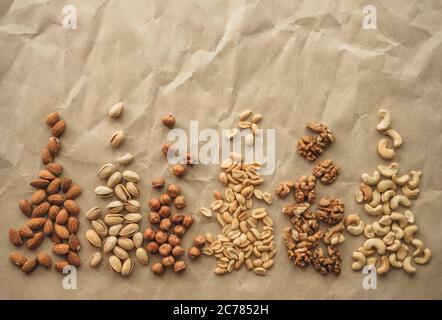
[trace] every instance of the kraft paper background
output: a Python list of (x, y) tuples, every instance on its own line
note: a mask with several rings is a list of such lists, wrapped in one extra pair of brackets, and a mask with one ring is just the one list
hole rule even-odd
[[(0, 6), (0, 270), (0, 298), (7, 299), (188, 299), (192, 298), (211, 299), (357, 299), (442, 299), (441, 236), (441, 159), (442, 4), (438, 1), (321, 1), (180, 1), (58, 1), (2, 0)], [(64, 290), (60, 273), (39, 268), (31, 276), (24, 275), (7, 260), (9, 252), (16, 249), (7, 240), (8, 227), (18, 227), (27, 220), (17, 209), (17, 200), (31, 196), (30, 182), (41, 168), (40, 153), (50, 134), (44, 122), (47, 113), (57, 109), (69, 125), (62, 139), (62, 154), (56, 159), (64, 166), (66, 174), (83, 187), (84, 193), (78, 201), (83, 213), (91, 207), (106, 203), (95, 197), (93, 190), (100, 182), (96, 176), (97, 169), (124, 151), (132, 152), (137, 157), (133, 166), (142, 176), (142, 212), (146, 214), (151, 178), (163, 175), (170, 182), (175, 181), (160, 150), (167, 133), (160, 120), (164, 113), (171, 112), (177, 116), (177, 127), (188, 128), (190, 120), (199, 120), (199, 128), (229, 128), (236, 125), (238, 113), (247, 107), (265, 115), (261, 127), (276, 129), (277, 168), (274, 175), (267, 177), (262, 189), (272, 192), (277, 182), (310, 173), (313, 166), (294, 152), (297, 139), (306, 132), (305, 123), (311, 120), (324, 122), (335, 132), (337, 140), (320, 159), (331, 158), (342, 166), (342, 175), (330, 187), (318, 186), (319, 196), (338, 196), (346, 202), (346, 213), (359, 212), (366, 222), (370, 220), (352, 198), (361, 173), (372, 172), (381, 161), (376, 152), (376, 145), (381, 136), (376, 130), (379, 107), (387, 107), (393, 115), (393, 126), (405, 139), (395, 159), (404, 173), (414, 169), (423, 171), (421, 194), (413, 206), (419, 228), (418, 235), (433, 252), (433, 259), (412, 277), (399, 270), (393, 270), (386, 277), (378, 279), (377, 290), (363, 290), (362, 285), (363, 274), (350, 270), (351, 254), (365, 239), (349, 236), (340, 248), (343, 255), (343, 270), (340, 276), (318, 274), (312, 267), (300, 271), (288, 261), (281, 235), (282, 229), (291, 224), (279, 211), (292, 200), (278, 200), (268, 209), (275, 221), (275, 233), (278, 251), (275, 264), (267, 277), (259, 277), (245, 270), (222, 277), (214, 276), (215, 259), (205, 257), (189, 263), (189, 268), (182, 276), (168, 272), (161, 277), (154, 276), (148, 267), (137, 265), (130, 278), (123, 278), (111, 272), (105, 262), (96, 270), (89, 269), (88, 260), (93, 250), (83, 238), (90, 223), (82, 216), (80, 231), (83, 265), (78, 273), (78, 290)], [(197, 208), (211, 204), (213, 190), (223, 190), (217, 180), (218, 166), (198, 166), (188, 172), (181, 184), (189, 201), (186, 211), (195, 213), (196, 222), (185, 237), (185, 248), (199, 233), (220, 231), (215, 219), (201, 218)], [(62, 27), (63, 5), (74, 4), (78, 17), (78, 30), (66, 30)], [(362, 29), (363, 8), (368, 3), (377, 7), (378, 30)], [(111, 133), (124, 128), (129, 138), (118, 151), (109, 147)], [(106, 115), (108, 108), (120, 100), (127, 105), (120, 121), (112, 121)], [(50, 250), (50, 241), (46, 238), (43, 248)], [(31, 258), (33, 253), (23, 248), (24, 254)]]

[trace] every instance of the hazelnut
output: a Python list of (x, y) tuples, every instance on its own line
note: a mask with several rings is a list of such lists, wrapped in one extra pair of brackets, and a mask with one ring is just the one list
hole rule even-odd
[(182, 237), (184, 234), (186, 230), (184, 226), (180, 225), (176, 225), (174, 228), (174, 232), (178, 237)]
[(221, 192), (219, 191), (215, 191), (214, 194), (214, 198), (217, 200), (223, 199), (223, 196)]
[(186, 171), (185, 167), (181, 165), (178, 164), (174, 166), (172, 170), (174, 176), (175, 175), (176, 177), (180, 177), (184, 176), (184, 175)]
[(159, 247), (159, 253), (164, 257), (169, 256), (172, 251), (172, 246), (166, 242)]
[(171, 220), (169, 218), (165, 218), (161, 220), (159, 225), (159, 229), (166, 232), (167, 231), (171, 228), (172, 224)]
[(161, 205), (160, 201), (158, 200), (160, 199), (152, 198), (149, 201), (149, 207), (150, 207), (152, 211), (158, 211), (160, 209)]
[(200, 256), (201, 254), (201, 252), (199, 248), (195, 247), (191, 247), (188, 251), (188, 256), (193, 259), (194, 259)]
[(162, 121), (163, 125), (169, 128), (169, 129), (174, 127), (175, 125), (175, 117), (169, 113), (165, 115), (164, 115), (162, 119)]
[(197, 236), (194, 240), (194, 245), (199, 248), (204, 246), (206, 242), (206, 240), (204, 236), (200, 235), (201, 236)]
[(163, 263), (154, 263), (151, 268), (153, 273), (159, 275), (163, 274), (164, 272), (164, 268), (162, 264)]
[(162, 194), (159, 199), (161, 204), (164, 205), (170, 205), (171, 201), (171, 197), (167, 194)]
[(167, 193), (170, 197), (174, 198), (180, 195), (181, 195), (181, 188), (179, 186), (175, 184), (170, 184), (167, 189)]
[(165, 156), (167, 156), (169, 150), (171, 145), (168, 143), (166, 143), (162, 145), (162, 151)]
[(162, 231), (157, 231), (155, 237), (155, 239), (158, 244), (162, 244), (167, 242), (167, 239), (168, 237), (166, 233)]
[(151, 228), (146, 228), (145, 231), (144, 229), (143, 238), (150, 241), (154, 240), (155, 236), (155, 231)]
[(172, 249), (172, 254), (174, 257), (178, 257), (182, 256), (185, 252), (183, 248), (181, 246), (177, 246)]
[(187, 264), (183, 261), (176, 261), (174, 265), (173, 266), (173, 271), (176, 273), (180, 273), (184, 271), (187, 267)]
[(148, 252), (153, 254), (157, 253), (159, 249), (159, 244), (154, 241), (149, 242), (146, 246), (146, 251), (148, 251)]
[(189, 215), (185, 215), (182, 223), (185, 228), (189, 228), (193, 223), (194, 222), (194, 218), (193, 217)]
[(152, 224), (154, 225), (159, 223), (161, 219), (161, 217), (158, 212), (153, 212), (153, 211), (149, 213), (148, 217), (148, 221)]
[(180, 245), (181, 240), (178, 236), (174, 235), (170, 235), (168, 238), (168, 243), (172, 246), (174, 247)]
[(165, 218), (169, 217), (170, 215), (170, 208), (167, 206), (161, 206), (161, 207), (158, 213), (159, 213), (160, 217)]
[(171, 217), (172, 224), (173, 223), (178, 224), (182, 223), (183, 219), (184, 219), (184, 215), (182, 214), (173, 214)]
[(164, 186), (165, 182), (163, 178), (157, 178), (152, 180), (152, 187), (158, 189), (162, 188)]
[(162, 257), (162, 262), (163, 266), (167, 268), (172, 267), (175, 263), (175, 258), (172, 256), (168, 256), (163, 258)]
[(175, 207), (179, 209), (183, 209), (187, 205), (185, 197), (181, 195), (181, 196), (176, 197), (174, 201), (174, 203)]
[(185, 157), (184, 155), (184, 160), (187, 165), (192, 165), (196, 164), (196, 160), (195, 159), (191, 153), (186, 153)]

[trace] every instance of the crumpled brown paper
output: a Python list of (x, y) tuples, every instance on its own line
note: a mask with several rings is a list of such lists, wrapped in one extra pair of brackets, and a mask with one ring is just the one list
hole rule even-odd
[[(1, 227), (0, 299), (109, 299), (211, 299), (329, 299), (346, 298), (351, 299), (442, 298), (440, 250), (442, 246), (440, 209), (442, 192), (440, 159), (442, 148), (441, 129), (442, 11), (437, 0), (421, 2), (370, 1), (377, 9), (378, 30), (362, 29), (364, 1), (128, 1), (57, 1), (5, 0), (0, 3), (0, 178)], [(340, 248), (343, 253), (343, 270), (340, 276), (322, 276), (309, 267), (305, 271), (294, 267), (287, 258), (280, 232), (290, 223), (279, 211), (292, 200), (276, 200), (269, 210), (274, 219), (278, 253), (275, 264), (267, 277), (260, 277), (244, 270), (222, 277), (214, 276), (215, 259), (203, 257), (190, 263), (187, 271), (180, 276), (169, 272), (160, 277), (154, 276), (148, 268), (137, 264), (131, 278), (125, 279), (111, 272), (104, 262), (98, 270), (89, 269), (88, 258), (93, 251), (83, 238), (89, 224), (83, 217), (80, 229), (83, 265), (78, 274), (78, 289), (63, 290), (61, 274), (39, 268), (31, 275), (24, 275), (8, 261), (7, 254), (15, 249), (7, 240), (7, 227), (18, 227), (26, 221), (17, 208), (17, 200), (32, 195), (29, 183), (41, 166), (39, 155), (49, 136), (44, 120), (46, 113), (57, 109), (69, 125), (62, 139), (63, 151), (57, 160), (63, 164), (66, 173), (85, 189), (78, 202), (84, 212), (92, 206), (105, 204), (91, 191), (99, 183), (96, 173), (98, 168), (124, 151), (131, 151), (137, 157), (133, 166), (143, 177), (143, 210), (150, 193), (151, 178), (163, 175), (170, 181), (175, 181), (159, 147), (168, 133), (159, 120), (166, 111), (177, 115), (177, 127), (188, 128), (190, 120), (199, 120), (199, 128), (227, 128), (236, 125), (238, 113), (247, 107), (265, 115), (262, 127), (276, 129), (277, 168), (274, 175), (267, 177), (262, 189), (272, 191), (277, 182), (310, 173), (313, 166), (295, 153), (296, 139), (305, 133), (305, 122), (312, 120), (325, 122), (336, 134), (337, 140), (320, 159), (331, 158), (342, 167), (342, 174), (332, 186), (318, 186), (319, 196), (338, 196), (345, 200), (347, 213), (358, 212), (368, 221), (366, 216), (353, 200), (353, 194), (362, 172), (372, 172), (381, 161), (375, 150), (380, 136), (375, 128), (379, 107), (387, 107), (393, 114), (393, 126), (405, 138), (395, 160), (400, 162), (402, 173), (416, 168), (424, 173), (420, 195), (413, 208), (419, 228), (419, 236), (433, 251), (433, 260), (411, 277), (396, 269), (377, 281), (377, 290), (366, 290), (361, 286), (364, 274), (350, 270), (352, 251), (362, 244), (363, 238), (349, 236)], [(196, 222), (185, 236), (185, 247), (198, 233), (219, 231), (216, 220), (201, 217), (197, 208), (212, 203), (212, 190), (222, 190), (217, 178), (218, 166), (196, 166), (180, 182), (189, 201), (186, 211), (195, 213)], [(62, 27), (63, 5), (74, 4), (78, 13), (77, 30), (66, 30)], [(123, 128), (129, 137), (119, 151), (109, 147), (110, 134)], [(105, 113), (117, 101), (124, 101), (127, 107), (121, 120), (110, 120)], [(50, 241), (46, 240), (43, 247), (50, 251)], [(33, 254), (23, 249), (29, 258)]]

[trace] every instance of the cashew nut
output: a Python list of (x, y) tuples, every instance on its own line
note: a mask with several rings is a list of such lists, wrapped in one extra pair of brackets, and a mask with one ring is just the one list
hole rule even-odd
[(384, 239), (382, 239), (387, 246), (392, 245), (396, 239), (395, 237), (396, 235), (393, 231), (389, 231), (383, 238)]
[(364, 223), (361, 219), (357, 225), (348, 225), (346, 228), (347, 232), (351, 234), (352, 235), (357, 236), (361, 234), (364, 230)]
[(413, 239), (414, 234), (417, 232), (418, 228), (416, 225), (412, 225), (407, 227), (404, 229), (404, 241), (407, 243), (411, 243)]
[(369, 257), (371, 258), (367, 259), (367, 266), (371, 266), (376, 267), (377, 262), (377, 258), (375, 257)]
[(392, 220), (390, 216), (388, 215), (386, 215), (382, 217), (378, 220), (379, 224), (386, 226), (390, 226), (392, 224)]
[(397, 191), (397, 185), (391, 180), (383, 180), (379, 182), (377, 186), (377, 191), (381, 193), (383, 193), (388, 190), (390, 189), (396, 191)]
[(363, 247), (359, 247), (358, 250), (360, 252), (366, 257), (374, 254), (375, 252), (375, 250), (374, 249), (368, 250)]
[(401, 245), (401, 246), (397, 252), (396, 253), (398, 259), (402, 261), (408, 256), (408, 247), (406, 245), (402, 244)]
[(429, 248), (425, 248), (423, 252), (423, 256), (421, 257), (417, 257), (414, 259), (415, 263), (422, 265), (428, 263), (432, 256), (431, 250)]
[(382, 256), (381, 259), (381, 266), (377, 268), (377, 274), (380, 275), (385, 275), (390, 269), (390, 265), (389, 260), (387, 256)]
[(345, 240), (345, 238), (343, 234), (339, 234), (332, 236), (332, 237), (330, 241), (330, 245), (335, 246), (344, 242)]
[(388, 129), (390, 125), (391, 121), (391, 116), (388, 110), (384, 109), (380, 109), (378, 113), (379, 115), (382, 119), (378, 124), (376, 128), (380, 131), (382, 132)]
[(409, 274), (414, 274), (416, 272), (416, 268), (412, 265), (412, 262), (411, 257), (407, 256), (403, 262), (403, 267), (404, 271), (408, 273)]
[(405, 228), (407, 225), (408, 224), (407, 219), (402, 213), (394, 212), (392, 212), (391, 215), (390, 215), (393, 221), (398, 221), (399, 225), (401, 228)]
[(376, 190), (374, 190), (372, 195), (372, 199), (370, 203), (369, 202), (370, 206), (375, 207), (380, 204), (381, 200), (381, 194)]
[(352, 225), (356, 225), (360, 222), (360, 218), (358, 214), (350, 214), (346, 216), (344, 220), (344, 225), (347, 226)]
[(412, 240), (411, 243), (416, 249), (413, 254), (413, 257), (416, 257), (422, 254), (425, 248), (424, 244), (420, 239), (416, 239), (416, 238)]
[(383, 214), (386, 215), (390, 215), (391, 211), (390, 204), (388, 203), (384, 203), (383, 206)]
[(390, 189), (382, 193), (381, 198), (382, 202), (385, 203), (389, 202), (391, 198), (395, 196), (396, 194), (396, 192), (394, 190)]
[(356, 271), (356, 270), (360, 270), (366, 263), (366, 257), (360, 252), (353, 252), (352, 256), (354, 260), (356, 260), (357, 261), (353, 262), (351, 268)]
[(396, 235), (396, 239), (400, 240), (401, 239), (404, 237), (404, 230), (396, 223), (395, 222), (392, 226), (392, 231), (394, 231)]
[(395, 155), (395, 153), (394, 149), (388, 147), (388, 140), (386, 139), (381, 139), (378, 144), (377, 150), (379, 155), (384, 159), (389, 160), (393, 159)]
[(404, 216), (406, 217), (408, 223), (413, 224), (415, 221), (415, 217), (413, 212), (409, 210), (407, 210), (404, 212)]
[(398, 208), (400, 204), (401, 205), (407, 207), (411, 206), (411, 201), (406, 196), (402, 195), (395, 195), (390, 201), (390, 206), (393, 210)]
[(360, 188), (363, 194), (363, 200), (366, 201), (371, 201), (372, 199), (372, 192), (373, 194), (372, 188), (368, 185), (364, 183), (361, 183)]
[(399, 148), (403, 142), (403, 140), (399, 133), (395, 130), (394, 129), (390, 129), (385, 131), (382, 133), (386, 135), (389, 137), (393, 140), (393, 145), (395, 148)]
[(357, 189), (355, 193), (355, 201), (360, 204), (363, 202), (364, 195), (363, 192), (359, 189)]
[(378, 171), (374, 171), (373, 175), (371, 177), (369, 174), (365, 173), (361, 175), (361, 180), (365, 183), (369, 185), (375, 185), (379, 182), (380, 178), (380, 174)]
[(406, 185), (410, 178), (408, 174), (407, 176), (406, 174), (399, 177), (396, 174), (392, 176), (392, 179), (397, 185), (401, 186)]
[(400, 261), (398, 261), (395, 253), (393, 253), (389, 255), (389, 261), (391, 266), (395, 268), (401, 268), (403, 267), (403, 263)]
[(364, 249), (370, 250), (371, 249), (376, 248), (378, 254), (383, 255), (385, 254), (386, 249), (386, 245), (381, 239), (377, 238), (372, 238), (366, 240), (363, 245)]
[(403, 185), (401, 189), (403, 195), (410, 199), (415, 199), (417, 198), (420, 191), (418, 188), (411, 190), (407, 185)]
[(371, 239), (369, 238), (374, 238), (375, 236), (375, 234), (373, 230), (372, 225), (368, 224), (367, 224), (364, 229), (364, 235), (365, 237)]
[(411, 189), (415, 189), (420, 183), (420, 179), (422, 175), (422, 172), (420, 171), (412, 171), (410, 172), (411, 178), (408, 182), (408, 187)]
[(375, 207), (371, 207), (369, 204), (365, 204), (364, 207), (365, 212), (371, 215), (372, 216), (378, 216), (382, 214), (383, 212), (383, 206), (379, 204), (379, 205)]
[(386, 226), (382, 227), (378, 222), (374, 222), (372, 225), (372, 228), (375, 234), (379, 236), (383, 236), (387, 234), (390, 230), (390, 226)]
[(382, 176), (389, 178), (390, 178), (398, 172), (399, 164), (395, 162), (393, 162), (388, 166), (378, 165), (378, 170)]
[(399, 250), (401, 246), (401, 241), (396, 239), (391, 245), (387, 246), (387, 248), (386, 249), (391, 252), (395, 252)]

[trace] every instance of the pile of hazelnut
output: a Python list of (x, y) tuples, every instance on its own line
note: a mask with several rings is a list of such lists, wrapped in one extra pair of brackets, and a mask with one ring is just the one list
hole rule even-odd
[[(148, 203), (151, 211), (148, 216), (148, 220), (151, 226), (144, 230), (143, 237), (147, 242), (146, 249), (149, 253), (154, 254), (160, 253), (161, 257), (161, 262), (154, 263), (151, 268), (154, 274), (160, 275), (164, 273), (167, 268), (171, 268), (174, 272), (179, 273), (185, 270), (188, 265), (183, 261), (178, 259), (184, 255), (185, 251), (181, 245), (181, 239), (189, 227), (193, 224), (194, 220), (192, 216), (178, 213), (171, 213), (172, 205), (177, 209), (183, 209), (186, 205), (186, 200), (182, 193), (181, 188), (175, 184), (170, 184), (167, 188), (165, 193), (161, 194), (158, 198), (151, 198)], [(165, 184), (164, 179), (160, 178), (152, 181), (153, 188), (158, 189), (162, 189)]]

